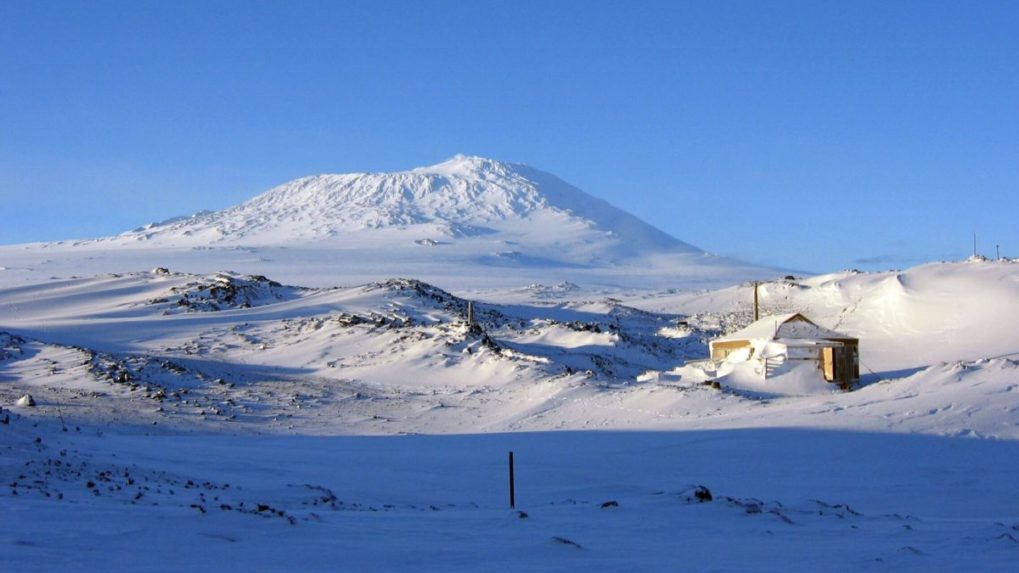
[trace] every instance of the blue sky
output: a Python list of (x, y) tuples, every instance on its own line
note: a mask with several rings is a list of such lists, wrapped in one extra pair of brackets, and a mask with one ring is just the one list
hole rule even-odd
[(974, 230), (983, 254), (1019, 255), (1019, 17), (1019, 2), (706, 2), (514, 1), (226, 2), (61, 2), (6, 0), (0, 3), (0, 244), (108, 235), (173, 216), (234, 205), (288, 179), (316, 173), (408, 169), (464, 153), (526, 163), (544, 169), (686, 241), (711, 251), (761, 263), (821, 272), (843, 268), (880, 269), (969, 255)]

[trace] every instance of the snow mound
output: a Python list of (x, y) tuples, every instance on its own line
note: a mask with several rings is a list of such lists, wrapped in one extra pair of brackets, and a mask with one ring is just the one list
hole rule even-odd
[[(167, 314), (174, 311), (203, 312), (249, 308), (297, 298), (308, 289), (286, 286), (260, 275), (241, 276), (231, 273), (218, 273), (190, 281), (183, 285), (172, 287), (166, 295), (149, 300), (148, 303), (163, 309)], [(167, 273), (156, 272), (157, 276)]]
[[(1014, 324), (1019, 323), (1019, 264), (1009, 261), (974, 261), (931, 263), (900, 271), (867, 273), (847, 271), (800, 279), (763, 282), (759, 289), (761, 317), (797, 312), (823, 327), (860, 339), (861, 374), (865, 380), (898, 377), (945, 361), (973, 361), (981, 358), (1019, 356), (1019, 346), (1013, 334)], [(734, 332), (752, 323), (753, 286), (744, 284), (711, 291), (662, 293), (636, 298), (628, 304), (655, 311), (678, 311), (689, 315), (688, 323), (716, 336)]]
[(846, 397), (846, 401), (858, 408), (867, 408), (873, 416), (879, 416), (888, 421), (888, 429), (956, 436), (981, 437), (1019, 438), (1019, 362), (1005, 358), (935, 364), (906, 377), (885, 380), (866, 387)]

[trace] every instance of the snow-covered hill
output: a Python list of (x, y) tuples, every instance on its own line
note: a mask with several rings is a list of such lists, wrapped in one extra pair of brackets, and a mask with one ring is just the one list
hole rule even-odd
[[(570, 284), (487, 291), (493, 298), (473, 301), (415, 279), (390, 279), (347, 288), (304, 288), (229, 272), (195, 275), (164, 270), (80, 277), (0, 288), (0, 498), (11, 519), (0, 520), (1, 567), (18, 571), (108, 570), (113, 563), (144, 572), (175, 566), (284, 571), (299, 563), (305, 570), (417, 570), (424, 559), (431, 568), (471, 572), (483, 558), (515, 570), (674, 570), (678, 562), (703, 570), (815, 571), (836, 568), (886, 571), (1011, 570), (1019, 540), (1019, 518), (1011, 479), (1019, 468), (1019, 367), (1012, 325), (1019, 321), (1019, 263), (973, 261), (930, 265), (893, 273), (850, 273), (770, 282), (761, 286), (765, 311), (800, 309), (823, 325), (859, 335), (865, 364), (881, 365), (861, 389), (846, 393), (828, 387), (802, 394), (765, 386), (755, 391), (703, 383), (678, 365), (706, 354), (705, 339), (748, 322), (750, 291), (747, 285), (697, 293), (597, 292)], [(504, 463), (509, 449), (517, 453), (517, 511), (507, 510)], [(14, 405), (25, 392), (34, 396), (34, 407)], [(467, 303), (473, 303), (475, 326), (466, 323)]]
[(117, 236), (98, 239), (0, 247), (0, 284), (74, 274), (91, 261), (104, 272), (127, 272), (158, 266), (198, 273), (229, 269), (311, 286), (355, 284), (397, 276), (411, 276), (457, 288), (469, 286), (523, 286), (532, 282), (563, 281), (612, 286), (719, 286), (735, 280), (776, 275), (774, 271), (707, 254), (574, 187), (552, 175), (527, 166), (476, 157), (458, 156), (437, 165), (393, 173), (361, 173), (304, 177), (279, 186), (235, 207), (152, 224)]
[[(557, 428), (684, 427), (764, 425), (794, 421), (799, 425), (958, 434), (966, 432), (1019, 439), (1014, 361), (1019, 355), (1011, 325), (1019, 323), (1019, 263), (971, 261), (928, 265), (894, 273), (851, 273), (767, 283), (760, 287), (765, 312), (801, 311), (822, 325), (859, 337), (865, 389), (845, 395), (816, 378), (813, 386), (783, 387), (779, 378), (762, 382), (751, 393), (740, 387), (713, 389), (683, 364), (707, 356), (706, 340), (749, 322), (751, 290), (747, 286), (697, 293), (603, 295), (573, 288), (506, 290), (503, 301), (474, 300), (475, 326), (466, 324), (467, 299), (414, 279), (391, 279), (355, 287), (319, 289), (285, 286), (264, 277), (222, 273), (200, 276), (165, 271), (87, 277), (0, 289), (0, 330), (23, 340), (9, 347), (37, 349), (8, 355), (3, 367), (21, 372), (12, 387), (0, 390), (10, 402), (32, 387), (43, 398), (65, 386), (57, 380), (28, 374), (51, 366), (72, 373), (83, 358), (68, 349), (106, 357), (117, 379), (123, 373), (142, 395), (173, 392), (184, 375), (195, 400), (199, 396), (222, 412), (247, 403), (237, 414), (242, 422), (253, 404), (279, 428), (294, 427), (329, 433), (451, 432)], [(949, 412), (954, 415), (900, 419), (896, 412)], [(174, 424), (174, 410), (165, 405), (157, 417), (164, 424)], [(145, 408), (135, 408), (138, 417), (148, 420)], [(174, 364), (164, 373), (153, 365)]]

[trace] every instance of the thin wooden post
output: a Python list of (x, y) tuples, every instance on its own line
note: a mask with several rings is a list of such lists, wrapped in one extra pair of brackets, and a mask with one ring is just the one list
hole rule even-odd
[(467, 301), (467, 322), (469, 326), (473, 326), (475, 324), (474, 309), (474, 305), (472, 301)]
[(514, 455), (511, 450), (508, 457), (509, 465), (509, 490), (510, 508), (515, 510), (515, 488)]
[(756, 322), (759, 318), (759, 302), (758, 289), (760, 282), (755, 280), (753, 284), (754, 288), (753, 319)]

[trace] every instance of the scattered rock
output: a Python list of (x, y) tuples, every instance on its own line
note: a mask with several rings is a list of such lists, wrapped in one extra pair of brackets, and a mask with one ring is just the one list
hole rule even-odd
[(1010, 534), (1006, 533), (1004, 533), (994, 538), (997, 539), (1008, 541), (1019, 544), (1019, 540), (1018, 540)]
[(709, 489), (702, 485), (696, 485), (680, 492), (681, 498), (687, 503), (703, 503), (710, 502), (714, 499)]
[(619, 503), (618, 502), (614, 500), (610, 500), (610, 501), (603, 502), (600, 506), (602, 508), (608, 508), (619, 507)]
[(552, 539), (555, 543), (566, 545), (574, 547), (578, 549), (582, 549), (581, 545), (569, 539), (557, 536), (553, 536)]
[(924, 555), (924, 552), (912, 546), (903, 546), (897, 551), (900, 553), (904, 553), (916, 555)]
[(26, 394), (17, 400), (16, 405), (20, 407), (35, 407), (36, 403), (33, 397), (29, 394)]

